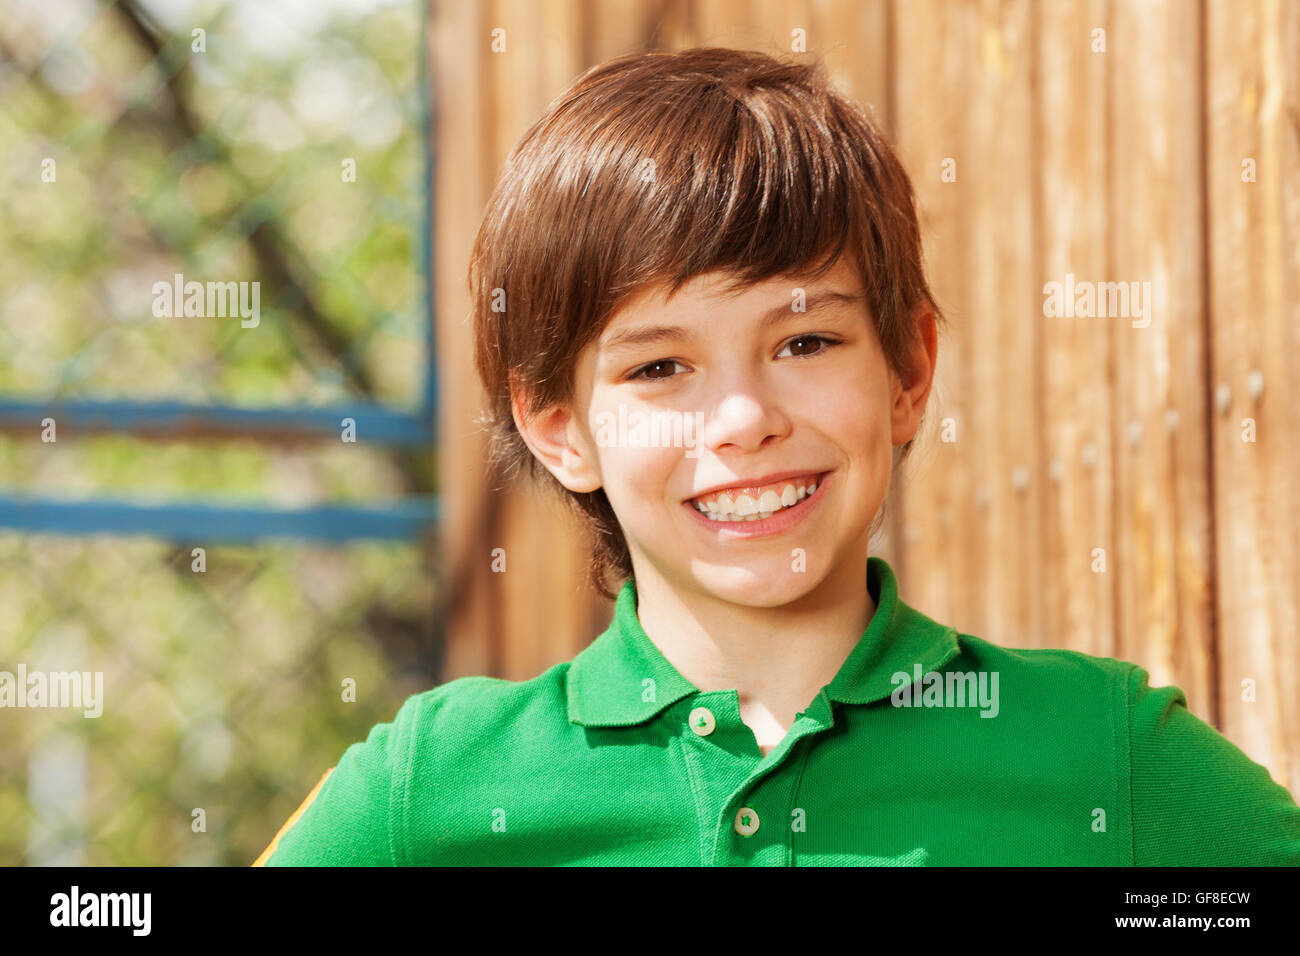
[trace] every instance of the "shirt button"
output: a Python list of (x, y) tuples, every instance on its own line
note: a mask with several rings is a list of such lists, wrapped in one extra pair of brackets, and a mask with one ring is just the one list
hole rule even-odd
[(744, 836), (751, 835), (759, 829), (759, 816), (752, 808), (741, 807), (737, 813), (734, 824), (735, 831)]
[(699, 736), (706, 736), (712, 733), (716, 726), (716, 721), (710, 710), (704, 707), (697, 707), (690, 712), (688, 721), (692, 730)]

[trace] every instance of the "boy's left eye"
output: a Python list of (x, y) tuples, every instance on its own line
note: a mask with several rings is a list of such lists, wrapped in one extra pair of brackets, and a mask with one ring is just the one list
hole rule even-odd
[[(628, 380), (644, 380), (655, 381), (662, 380), (672, 377), (672, 366), (681, 365), (681, 363), (671, 359), (660, 359), (638, 368), (628, 375)], [(650, 374), (666, 367), (671, 374)]]
[(791, 357), (801, 357), (818, 354), (838, 344), (838, 341), (819, 335), (806, 334), (790, 340), (778, 355), (780, 357), (793, 347), (812, 343), (816, 343), (816, 348), (791, 354)]

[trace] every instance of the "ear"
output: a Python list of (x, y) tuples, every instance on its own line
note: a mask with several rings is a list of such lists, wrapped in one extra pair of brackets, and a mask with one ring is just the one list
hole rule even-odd
[(937, 327), (932, 304), (923, 300), (915, 307), (912, 318), (918, 333), (918, 341), (911, 354), (910, 368), (901, 376), (891, 373), (892, 395), (891, 417), (892, 445), (902, 445), (915, 437), (933, 383), (937, 358)]
[(517, 393), (512, 393), (512, 414), (516, 425), (528, 448), (566, 489), (578, 493), (587, 493), (599, 489), (602, 485), (594, 450), (589, 446), (568, 405), (554, 405), (530, 417), (525, 414)]

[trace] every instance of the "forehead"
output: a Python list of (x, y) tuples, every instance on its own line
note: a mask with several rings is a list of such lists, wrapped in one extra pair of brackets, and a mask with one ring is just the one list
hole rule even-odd
[(610, 336), (624, 328), (650, 318), (662, 318), (660, 313), (670, 311), (679, 318), (689, 317), (693, 308), (728, 302), (754, 307), (789, 306), (796, 289), (802, 289), (806, 298), (811, 299), (819, 293), (831, 293), (831, 299), (858, 298), (863, 297), (862, 279), (850, 258), (843, 255), (831, 269), (818, 276), (811, 271), (780, 275), (746, 285), (741, 283), (739, 273), (722, 270), (702, 274), (689, 280), (670, 296), (668, 282), (653, 283), (636, 290), (609, 317), (599, 338), (600, 343), (607, 342)]

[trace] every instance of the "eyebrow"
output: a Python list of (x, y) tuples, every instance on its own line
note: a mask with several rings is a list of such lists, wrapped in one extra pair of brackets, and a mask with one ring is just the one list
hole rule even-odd
[[(689, 331), (681, 326), (655, 325), (635, 327), (616, 333), (597, 345), (600, 355), (608, 355), (637, 348), (646, 345), (681, 341), (689, 336)], [(793, 316), (803, 316), (836, 305), (861, 303), (866, 297), (865, 293), (849, 294), (834, 290), (819, 290), (805, 297), (804, 310), (798, 312), (792, 311), (792, 304), (782, 304), (772, 307), (762, 314), (759, 320), (759, 329), (766, 329)]]

